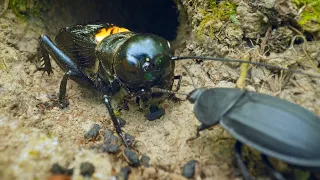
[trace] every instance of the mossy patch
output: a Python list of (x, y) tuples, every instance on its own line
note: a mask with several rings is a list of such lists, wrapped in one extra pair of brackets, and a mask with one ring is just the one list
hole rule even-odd
[(298, 8), (302, 10), (298, 22), (301, 27), (305, 30), (311, 32), (315, 32), (320, 31), (320, 0), (292, 0), (293, 3), (297, 5)]
[(215, 0), (209, 0), (209, 8), (208, 10), (200, 9), (200, 13), (203, 14), (204, 18), (203, 19), (200, 23), (197, 33), (199, 40), (205, 27), (209, 26), (210, 30), (209, 31), (210, 36), (213, 37), (213, 34), (215, 30), (214, 25), (217, 24), (222, 21), (226, 21), (230, 19), (230, 20), (235, 23), (239, 23), (238, 22), (236, 18), (236, 9), (237, 7), (235, 3), (232, 3), (228, 1), (223, 1), (217, 4)]
[(51, 2), (51, 0), (46, 0), (42, 1), (38, 0), (10, 0), (9, 5), (9, 6), (12, 10), (18, 17), (23, 19), (25, 20), (31, 17), (38, 17), (41, 13), (42, 12), (46, 11), (49, 7)]

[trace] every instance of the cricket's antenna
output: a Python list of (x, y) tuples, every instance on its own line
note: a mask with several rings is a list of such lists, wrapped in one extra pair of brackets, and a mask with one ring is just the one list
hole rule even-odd
[(165, 89), (157, 88), (153, 88), (155, 87), (151, 88), (151, 92), (155, 93), (159, 92), (157, 93), (162, 93), (177, 94), (189, 96), (187, 95), (189, 94), (181, 92), (177, 92)]
[(177, 60), (192, 59), (209, 60), (225, 62), (235, 62), (242, 63), (253, 64), (255, 65), (267, 67), (279, 70), (282, 70), (290, 72), (295, 73), (303, 74), (311, 77), (320, 78), (320, 75), (317, 75), (304, 72), (300, 70), (289, 69), (278, 66), (275, 66), (267, 64), (256, 62), (242, 60), (236, 59), (223, 58), (217, 57), (212, 57), (194, 56), (185, 56), (181, 57), (175, 56), (177, 57), (172, 57), (171, 60)]
[(196, 84), (195, 86), (194, 78), (193, 80), (192, 76), (190, 72), (185, 65), (181, 66), (184, 68), (190, 78), (191, 78), (192, 82), (194, 88), (197, 89)]
[[(162, 93), (177, 94), (184, 95), (188, 97), (189, 97), (189, 94), (188, 93), (180, 92), (173, 91), (165, 89), (157, 88), (153, 88), (155, 87), (151, 88), (151, 92), (155, 93), (159, 92), (157, 93)], [(190, 72), (187, 68), (187, 67), (183, 65), (182, 67), (185, 69), (189, 77), (191, 78), (192, 82), (194, 88), (197, 89), (197, 88)]]

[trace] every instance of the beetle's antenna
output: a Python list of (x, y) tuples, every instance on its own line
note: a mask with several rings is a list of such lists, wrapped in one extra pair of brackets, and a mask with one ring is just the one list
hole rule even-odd
[(181, 66), (184, 68), (190, 78), (191, 78), (192, 82), (193, 85), (196, 90), (197, 88), (195, 84), (194, 79), (193, 80), (192, 76), (190, 72), (185, 65)]
[(187, 95), (189, 94), (181, 92), (177, 92), (165, 89), (157, 88), (153, 88), (155, 87), (151, 88), (151, 92), (155, 93), (159, 92), (157, 93), (162, 93), (177, 94), (189, 96)]
[(271, 68), (279, 70), (289, 71), (290, 72), (302, 74), (312, 77), (320, 78), (320, 75), (317, 75), (304, 72), (300, 70), (289, 69), (278, 66), (275, 66), (267, 64), (257, 62), (247, 61), (236, 59), (224, 58), (216, 57), (212, 57), (194, 56), (182, 56), (184, 57), (174, 56), (176, 57), (172, 57), (171, 60), (177, 60), (192, 59), (209, 60), (219, 61), (224, 62), (232, 62), (245, 63), (257, 65)]

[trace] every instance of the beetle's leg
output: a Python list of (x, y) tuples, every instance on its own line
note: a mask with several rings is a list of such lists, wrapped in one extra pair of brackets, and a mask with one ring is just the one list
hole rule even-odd
[(119, 136), (126, 147), (128, 147), (128, 145), (122, 133), (120, 125), (118, 121), (118, 120), (115, 115), (112, 107), (111, 106), (109, 98), (106, 94), (104, 97), (105, 104), (109, 114), (111, 118), (116, 131)]
[(285, 179), (280, 172), (277, 171), (273, 166), (266, 155), (262, 154), (261, 155), (263, 160), (266, 164), (268, 169), (268, 171), (275, 179), (280, 180), (285, 180)]
[(235, 149), (235, 155), (236, 161), (238, 165), (239, 169), (240, 168), (242, 175), (245, 180), (251, 180), (251, 178), (249, 174), (248, 170), (242, 159), (242, 143), (238, 141), (237, 141), (234, 147)]
[(151, 121), (158, 119), (164, 115), (165, 114), (165, 110), (162, 108), (160, 108), (156, 105), (151, 105), (149, 109), (150, 112), (146, 115), (146, 118)]
[(52, 72), (53, 73), (51, 64), (50, 60), (49, 55), (42, 46), (41, 42), (38, 50), (38, 52), (40, 64), (43, 60), (43, 64), (40, 65), (40, 67), (37, 67), (36, 71), (43, 71), (45, 73), (46, 71), (49, 76)]
[(185, 141), (187, 142), (192, 141), (198, 138), (199, 138), (200, 134), (200, 131), (202, 131), (212, 126), (206, 126), (208, 125), (200, 124), (202, 125), (198, 126), (197, 131), (195, 136), (190, 138)]
[(187, 144), (189, 141), (192, 141), (200, 137), (200, 132), (199, 134), (198, 128), (196, 134), (196, 135), (186, 140)]

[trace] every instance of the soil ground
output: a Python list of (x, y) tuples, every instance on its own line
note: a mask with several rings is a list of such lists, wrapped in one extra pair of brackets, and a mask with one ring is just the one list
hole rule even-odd
[[(89, 141), (84, 138), (84, 134), (95, 124), (99, 124), (103, 129), (114, 129), (99, 95), (78, 85), (72, 81), (68, 81), (67, 93), (70, 105), (62, 110), (58, 108), (48, 109), (42, 108), (39, 104), (50, 101), (50, 97), (57, 96), (59, 86), (63, 73), (53, 62), (54, 74), (50, 76), (35, 71), (36, 67), (33, 63), (37, 57), (38, 38), (40, 34), (45, 33), (52, 35), (57, 31), (48, 32), (44, 22), (40, 21), (29, 22), (19, 19), (9, 8), (0, 18), (0, 149), (0, 178), (5, 179), (46, 179), (51, 176), (50, 169), (53, 163), (58, 163), (65, 167), (74, 168), (73, 179), (82, 179), (79, 168), (82, 162), (90, 162), (96, 167), (92, 179), (111, 179), (124, 167), (128, 165), (121, 152), (115, 155), (99, 152), (94, 148), (103, 142), (102, 129), (99, 136), (95, 141)], [(121, 116), (127, 123), (122, 130), (135, 136), (136, 140), (135, 148), (142, 154), (146, 154), (151, 158), (150, 167), (143, 167), (135, 168), (128, 179), (185, 179), (181, 174), (183, 165), (194, 158), (198, 163), (195, 179), (242, 179), (233, 162), (234, 157), (233, 148), (235, 139), (219, 126), (203, 131), (198, 139), (187, 143), (186, 140), (194, 136), (199, 124), (193, 113), (193, 107), (188, 101), (174, 102), (167, 99), (162, 105), (167, 113), (160, 119), (155, 121), (148, 121), (133, 103), (129, 104), (129, 110), (121, 112)], [(319, 73), (310, 62), (319, 63), (320, 51), (320, 41), (315, 39), (310, 41), (282, 49), (271, 50), (273, 35), (268, 39), (270, 51), (269, 55), (261, 54), (261, 44), (255, 45), (249, 48), (245, 46), (247, 42), (241, 38), (246, 31), (235, 33), (232, 23), (227, 24), (221, 32), (222, 41), (211, 37), (209, 32), (204, 30), (201, 38), (197, 38), (199, 23), (203, 17), (197, 8), (206, 9), (208, 5), (199, 1), (186, 1), (180, 4), (181, 14), (181, 23), (176, 41), (172, 43), (176, 46), (176, 55), (199, 55), (224, 56), (242, 59), (249, 52), (251, 60), (256, 58), (263, 62), (278, 65), (302, 68), (311, 73)], [(246, 89), (268, 94), (297, 103), (320, 116), (320, 79), (310, 77), (300, 74), (295, 74), (287, 81), (281, 76), (261, 67), (251, 67), (245, 82)], [(183, 75), (180, 92), (189, 92), (193, 90), (191, 78), (186, 74), (182, 64), (188, 67), (198, 87), (236, 87), (236, 82), (239, 77), (240, 71), (239, 65), (214, 62), (197, 62), (190, 60), (176, 63), (175, 74)], [(262, 179), (268, 179), (264, 165), (255, 151), (247, 150), (246, 161), (252, 174)], [(245, 25), (245, 20), (240, 15), (239, 19)], [(275, 35), (279, 31), (273, 30), (270, 34)], [(284, 168), (286, 172), (293, 173), (293, 171)], [(247, 7), (242, 4), (237, 7)], [(233, 41), (236, 45), (230, 46)], [(182, 99), (186, 98), (178, 95)]]

